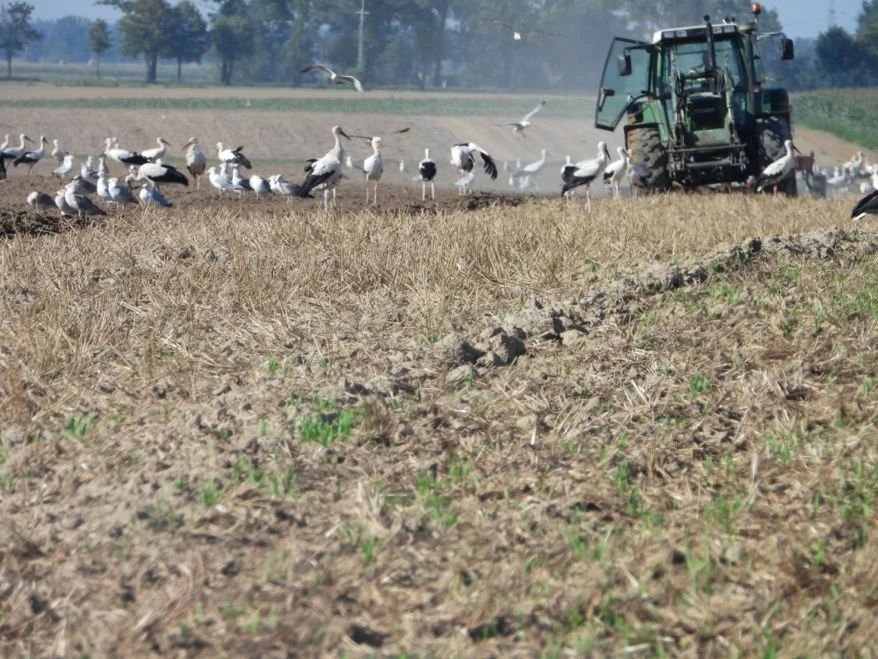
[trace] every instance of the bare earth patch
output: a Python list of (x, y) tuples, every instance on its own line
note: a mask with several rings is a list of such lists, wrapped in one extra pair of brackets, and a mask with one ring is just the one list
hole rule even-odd
[(572, 656), (632, 653), (681, 655), (866, 653), (876, 643), (876, 405), (877, 233), (849, 226), (849, 203), (731, 196), (674, 196), (596, 201), (594, 214), (560, 200), (482, 195), (475, 211), (447, 192), (438, 206), (411, 209), (411, 189), (391, 188), (381, 209), (360, 209), (362, 188), (349, 186), (339, 198), (346, 212), (323, 215), (308, 201), (239, 204), (188, 191), (173, 212), (129, 212), (92, 222), (58, 224), (2, 203), (7, 228), (0, 263), (0, 644), (6, 655), (312, 656), (368, 653), (449, 656)]

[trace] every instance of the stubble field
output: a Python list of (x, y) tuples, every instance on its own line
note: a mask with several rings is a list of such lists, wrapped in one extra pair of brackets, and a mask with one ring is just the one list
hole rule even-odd
[(168, 189), (179, 206), (166, 212), (131, 210), (84, 222), (22, 210), (28, 183), (15, 171), (0, 187), (5, 230), (0, 272), (0, 649), (5, 656), (347, 656), (868, 655), (877, 640), (878, 550), (874, 529), (878, 478), (875, 401), (878, 237), (869, 218), (856, 228), (849, 221), (851, 202), (704, 194), (596, 200), (593, 214), (557, 198), (482, 192), (462, 200), (445, 188), (436, 203), (420, 204), (420, 191), (395, 181), (379, 208), (363, 208), (361, 184), (343, 181), (339, 210), (324, 216), (311, 200), (252, 202)]

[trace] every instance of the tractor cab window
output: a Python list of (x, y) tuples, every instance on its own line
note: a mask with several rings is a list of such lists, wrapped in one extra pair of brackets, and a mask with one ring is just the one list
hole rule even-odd
[[(703, 41), (696, 42), (682, 42), (669, 45), (661, 59), (661, 69), (659, 73), (659, 89), (666, 90), (673, 80), (673, 66), (684, 78), (687, 91), (699, 91), (699, 86), (707, 90), (708, 82), (704, 76), (707, 47), (707, 43)], [(716, 67), (727, 73), (735, 90), (744, 89), (745, 85), (741, 56), (738, 50), (736, 41), (728, 39), (724, 40), (717, 39), (714, 46)]]

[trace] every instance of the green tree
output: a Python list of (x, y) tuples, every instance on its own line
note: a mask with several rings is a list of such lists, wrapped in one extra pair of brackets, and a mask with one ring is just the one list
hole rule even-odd
[(146, 67), (146, 82), (151, 83), (157, 80), (157, 65), (160, 54), (166, 49), (173, 30), (174, 13), (167, 0), (98, 0), (98, 4), (115, 7), (123, 12), (117, 28), (121, 38), (118, 51), (123, 55), (133, 57), (144, 56)]
[(211, 41), (214, 53), (221, 63), (220, 78), (221, 84), (230, 85), (236, 61), (252, 53), (254, 44), (253, 31), (247, 12), (248, 7), (244, 0), (224, 0), (218, 12), (211, 16)]
[(872, 0), (862, 2), (862, 10), (858, 18), (858, 25), (855, 37), (858, 42), (874, 57), (878, 58), (878, 0)]
[(857, 87), (868, 86), (874, 82), (875, 78), (870, 69), (872, 58), (866, 48), (844, 29), (836, 26), (819, 35), (815, 50), (817, 61), (817, 67), (823, 76), (827, 86), (840, 87)]
[(34, 7), (26, 2), (18, 1), (0, 6), (0, 47), (3, 51), (7, 62), (7, 77), (11, 78), (13, 56), (24, 49), (28, 43), (41, 39), (42, 35), (31, 26), (31, 17)]
[(164, 57), (169, 57), (177, 60), (177, 82), (182, 80), (182, 63), (199, 62), (208, 49), (210, 42), (207, 23), (191, 0), (182, 0), (171, 9), (171, 23), (169, 39), (160, 54)]
[(88, 40), (90, 52), (94, 54), (96, 61), (96, 75), (100, 79), (100, 68), (101, 56), (111, 48), (111, 41), (107, 23), (104, 20), (98, 19), (90, 27), (88, 33)]

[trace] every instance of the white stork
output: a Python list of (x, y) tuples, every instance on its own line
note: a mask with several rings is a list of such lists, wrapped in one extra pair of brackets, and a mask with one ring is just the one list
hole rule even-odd
[(198, 139), (192, 136), (182, 148), (187, 151), (186, 156), (186, 165), (190, 175), (196, 183), (196, 189), (200, 189), (200, 178), (204, 173), (206, 169), (206, 155), (198, 148)]
[(572, 165), (565, 166), (562, 175), (562, 195), (575, 188), (584, 185), (586, 186), (586, 208), (591, 211), (590, 196), (590, 184), (602, 174), (610, 156), (605, 142), (600, 141), (598, 145), (598, 158), (581, 161)]
[(310, 191), (322, 184), (324, 185), (323, 198), (324, 211), (328, 211), (328, 201), (329, 191), (332, 190), (334, 199), (335, 195), (335, 189), (342, 175), (342, 161), (345, 155), (341, 142), (340, 137), (350, 138), (340, 126), (333, 126), (332, 131), (335, 143), (332, 149), (321, 158), (310, 163), (306, 169), (308, 174), (297, 192), (302, 197), (309, 195)]
[(541, 100), (539, 104), (519, 121), (500, 124), (496, 125), (499, 127), (512, 127), (513, 134), (517, 134), (524, 138), (526, 137), (525, 130), (532, 125), (531, 119), (542, 109), (546, 102), (545, 100)]
[(64, 159), (68, 154), (68, 152), (61, 149), (59, 145), (60, 144), (58, 139), (52, 139), (53, 147), (50, 155), (56, 159), (59, 164), (63, 163)]
[(159, 159), (163, 158), (166, 152), (166, 147), (171, 145), (162, 137), (158, 137), (157, 140), (158, 147), (153, 148), (141, 151), (141, 155), (148, 160), (154, 162)]
[(780, 182), (795, 169), (796, 163), (794, 151), (799, 151), (788, 138), (784, 143), (786, 153), (782, 156), (765, 167), (755, 182), (757, 192), (761, 192), (768, 187), (773, 187), (773, 194), (777, 195), (777, 188)]
[(497, 176), (497, 167), (492, 157), (483, 149), (473, 142), (468, 143), (462, 143), (453, 145), (451, 151), (451, 163), (458, 169), (459, 179), (457, 184), (460, 190), (460, 194), (465, 194), (472, 179), (465, 175), (472, 172), (475, 161), (475, 153), (479, 153), (484, 163), (485, 172), (489, 175), (492, 180), (496, 180)]
[(148, 180), (154, 183), (173, 183), (188, 186), (188, 179), (184, 174), (172, 166), (163, 164), (160, 159), (156, 162), (145, 163), (139, 167), (137, 175), (137, 180)]
[(613, 197), (618, 198), (620, 194), (619, 185), (628, 172), (630, 160), (630, 154), (624, 147), (620, 146), (616, 148), (620, 158), (607, 165), (603, 173), (603, 181), (605, 185), (611, 185), (613, 190)]
[(14, 160), (26, 152), (26, 142), (33, 143), (33, 140), (23, 133), (19, 137), (20, 142), (18, 147), (10, 147), (3, 149), (0, 155), (4, 161), (7, 160)]
[(141, 165), (149, 161), (142, 154), (122, 148), (117, 145), (117, 141), (115, 137), (108, 137), (105, 141), (105, 147), (103, 154), (109, 159), (125, 165)]
[(425, 148), (425, 158), (420, 161), (418, 169), (419, 175), (422, 182), (422, 201), (425, 201), (426, 191), (426, 184), (430, 182), (432, 199), (435, 201), (435, 185), (433, 179), (435, 178), (437, 171), (436, 163), (430, 157), (429, 148)]
[(513, 39), (517, 42), (522, 41), (524, 35), (558, 36), (561, 36), (560, 33), (547, 32), (541, 31), (520, 31), (505, 22), (498, 20), (493, 20), (492, 22), (512, 32)]
[(239, 146), (234, 149), (225, 149), (222, 142), (216, 144), (218, 157), (219, 161), (228, 165), (238, 164), (248, 169), (252, 168), (251, 162), (249, 160), (242, 152), (244, 146)]
[(381, 152), (383, 145), (381, 138), (376, 136), (371, 139), (371, 145), (373, 150), (373, 154), (365, 159), (363, 165), (363, 169), (366, 185), (366, 203), (368, 206), (369, 200), (369, 183), (373, 181), (374, 185), (373, 203), (377, 204), (377, 190), (380, 179), (383, 174), (384, 166)]
[(521, 190), (530, 187), (538, 188), (533, 178), (545, 167), (549, 153), (548, 149), (541, 149), (541, 158), (517, 170), (510, 175), (510, 183), (514, 185), (517, 182), (521, 183), (522, 179), (529, 178), (532, 185), (525, 186), (521, 186)]
[(42, 159), (45, 154), (45, 147), (48, 142), (44, 136), (41, 136), (39, 141), (40, 147), (33, 151), (26, 151), (13, 160), (13, 166), (17, 167), (22, 164), (28, 165), (28, 175), (30, 175), (35, 165)]
[(304, 73), (314, 71), (322, 71), (329, 75), (329, 82), (332, 84), (342, 84), (349, 83), (353, 85), (354, 89), (361, 93), (365, 91), (360, 81), (355, 77), (351, 75), (341, 75), (336, 73), (324, 65), (322, 64), (312, 64), (301, 71)]

